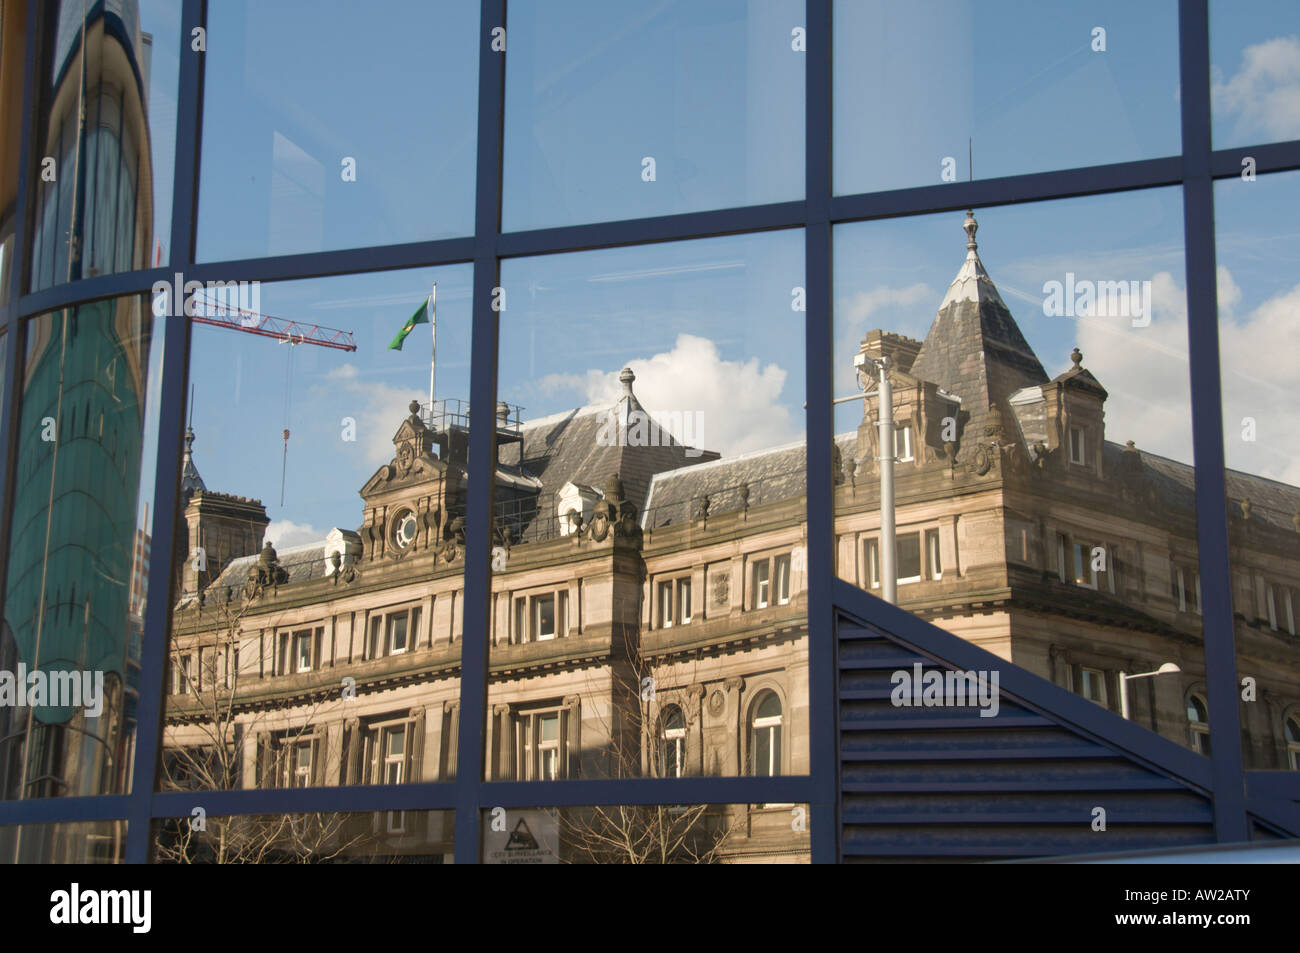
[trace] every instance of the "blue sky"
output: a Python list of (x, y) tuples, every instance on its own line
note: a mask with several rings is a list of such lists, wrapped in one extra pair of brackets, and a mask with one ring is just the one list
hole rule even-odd
[[(198, 245), (204, 261), (468, 235), (473, 225), (478, 3), (451, 4), (388, 3), (383, 17), (360, 16), (344, 4), (219, 3), (210, 6)], [(510, 230), (801, 198), (803, 185), (803, 55), (791, 49), (791, 31), (803, 25), (802, 4), (782, 0), (555, 4), (514, 0), (508, 37), (503, 224)], [(970, 136), (980, 177), (1167, 155), (1179, 149), (1176, 2), (1095, 4), (1086, 16), (1035, 3), (837, 3), (835, 186), (839, 192), (938, 183), (944, 155), (965, 179)], [(504, 262), (500, 395), (537, 417), (609, 397), (624, 364), (638, 371), (637, 392), (649, 406), (707, 413), (703, 444), (732, 453), (801, 436), (804, 392), (802, 314), (790, 311), (790, 288), (803, 283), (803, 236), (796, 231)], [(287, 507), (278, 506), (288, 347), (253, 336), (195, 328), (196, 459), (210, 488), (261, 497), (289, 538), (361, 520), (357, 490), (379, 464), (408, 400), (426, 392), (428, 329), (418, 327), (401, 355), (384, 347), (436, 277), (439, 282), (439, 396), (468, 396), (469, 270), (467, 266), (262, 285), (263, 312), (356, 331), (360, 350), (352, 355), (304, 346), (293, 350)], [(981, 257), (1049, 374), (1065, 369), (1072, 346), (1109, 389), (1108, 435), (1180, 459), (1190, 460), (1181, 194), (1172, 189), (978, 211)], [(852, 387), (851, 355), (862, 332), (877, 326), (922, 338), (965, 252), (960, 212), (841, 226), (835, 231), (836, 395)], [(1300, 10), (1295, 4), (1216, 5), (1213, 38), (1217, 143), (1300, 138)], [(1221, 283), (1231, 297), (1232, 340), (1249, 341), (1265, 327), (1300, 324), (1293, 308), (1295, 179), (1221, 184), (1219, 214)], [(1099, 280), (1152, 280), (1156, 320), (1145, 330), (1042, 315), (1042, 283), (1070, 272)], [(1300, 483), (1289, 441), (1229, 450), (1229, 461)], [(1274, 388), (1294, 388), (1286, 361), (1276, 361)], [(358, 419), (357, 441), (340, 441), (342, 417)], [(837, 409), (837, 430), (857, 425), (852, 406)], [(357, 159), (357, 182), (342, 181), (342, 157)], [(1106, 53), (1091, 51), (1093, 26), (1106, 28)], [(643, 157), (655, 157), (655, 181), (643, 181)], [(171, 148), (156, 128), (155, 161)], [(1225, 345), (1225, 362), (1245, 360)]]

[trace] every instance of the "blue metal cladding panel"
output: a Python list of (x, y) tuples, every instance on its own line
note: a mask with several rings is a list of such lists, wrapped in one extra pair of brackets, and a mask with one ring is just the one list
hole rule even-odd
[[(980, 707), (900, 707), (891, 702), (894, 672), (956, 670), (874, 629), (842, 618), (839, 625), (839, 747), (841, 782), (841, 854), (843, 861), (979, 861), (1201, 845), (1215, 843), (1213, 805), (1206, 789), (1161, 770), (1033, 705), (1000, 691), (996, 716), (981, 717)], [(1097, 807), (1105, 810), (1106, 830), (1093, 830)], [(989, 654), (991, 664), (1006, 664)], [(1119, 718), (1098, 708), (1098, 715)]]

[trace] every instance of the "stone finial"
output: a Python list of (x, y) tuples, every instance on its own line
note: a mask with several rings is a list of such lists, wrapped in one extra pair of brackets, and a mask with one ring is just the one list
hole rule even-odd
[(505, 401), (499, 401), (496, 407), (496, 414), (499, 424), (502, 428), (506, 427), (509, 421), (510, 407)]
[(607, 502), (616, 505), (622, 502), (624, 498), (624, 487), (620, 476), (616, 473), (612, 473), (607, 480), (605, 490), (605, 498)]
[(1244, 520), (1249, 520), (1251, 516), (1252, 502), (1247, 498), (1243, 498), (1240, 504)]
[(418, 417), (421, 406), (418, 400), (413, 400), (408, 404), (408, 409), (412, 417)]
[(966, 247), (972, 252), (977, 250), (977, 243), (975, 237), (979, 225), (973, 215), (973, 210), (968, 210), (963, 224), (963, 228), (967, 235), (967, 242)]
[(633, 396), (632, 385), (636, 378), (635, 374), (630, 367), (624, 367), (620, 373), (618, 378), (623, 388), (623, 396), (628, 397)]
[(1070, 357), (1073, 364), (1072, 370), (1080, 370), (1083, 354), (1076, 346), (1071, 352)]

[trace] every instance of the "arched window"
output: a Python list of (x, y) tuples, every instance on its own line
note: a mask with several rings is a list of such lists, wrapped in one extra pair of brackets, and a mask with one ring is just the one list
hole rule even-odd
[(1193, 694), (1188, 697), (1187, 712), (1189, 721), (1190, 739), (1193, 750), (1208, 756), (1211, 752), (1208, 717), (1208, 706), (1203, 697), (1197, 694)]
[(781, 774), (782, 712), (781, 702), (776, 693), (769, 690), (763, 693), (754, 704), (750, 725), (750, 774), (756, 776), (776, 776)]
[(659, 773), (661, 777), (682, 777), (685, 772), (685, 756), (686, 728), (685, 719), (680, 708), (674, 705), (666, 707), (660, 719), (659, 760)]
[(1300, 716), (1293, 715), (1286, 718), (1284, 724), (1285, 737), (1287, 745), (1288, 765), (1291, 770), (1300, 770)]

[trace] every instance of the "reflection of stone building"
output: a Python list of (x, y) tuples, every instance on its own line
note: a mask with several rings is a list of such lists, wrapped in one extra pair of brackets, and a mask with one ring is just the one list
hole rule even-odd
[[(501, 407), (486, 761), (490, 779), (805, 773), (808, 769), (807, 686), (801, 447), (772, 458), (771, 473), (761, 473), (744, 457), (728, 463), (682, 445), (666, 433), (653, 442), (636, 439), (637, 427), (650, 424), (624, 371), (624, 396), (611, 407), (592, 407), (519, 425)], [(415, 403), (394, 437), (395, 457), (363, 486), (360, 532), (335, 530), (324, 543), (239, 558), (209, 570), (220, 573), (201, 596), (182, 600), (174, 624), (172, 691), (167, 711), (167, 746), (197, 748), (211, 739), (201, 711), (203, 700), (233, 691), (239, 702), (240, 784), (359, 784), (446, 779), (455, 775), (463, 608), (465, 420), (447, 412), (428, 417)], [(791, 806), (737, 808), (720, 820), (738, 829), (727, 840), (729, 856), (807, 856), (807, 829), (792, 833)], [(388, 819), (392, 850), (428, 850), (451, 830), (405, 831), (401, 817)], [(356, 699), (339, 698), (343, 677), (355, 679)], [(192, 530), (202, 517), (192, 503), (186, 512)], [(721, 821), (711, 816), (700, 820), (700, 832)], [(207, 531), (225, 533), (218, 516)]]
[[(894, 360), (899, 600), (902, 606), (1029, 670), (1121, 712), (1120, 675), (1153, 671), (1165, 662), (1176, 662), (1183, 672), (1131, 682), (1127, 688), (1132, 719), (1182, 744), (1207, 750), (1206, 697), (1192, 467), (1105, 439), (1105, 389), (1074, 351), (1071, 368), (1050, 381), (978, 259), (974, 218), (967, 215), (967, 258), (944, 298), (924, 343), (879, 331), (868, 333), (861, 350)], [(1295, 586), (1300, 585), (1300, 490), (1243, 473), (1228, 473), (1239, 671), (1258, 680), (1258, 701), (1242, 707), (1247, 766), (1262, 768), (1294, 767), (1300, 734), (1300, 667), (1297, 662)], [(841, 485), (836, 488), (837, 574), (870, 590), (879, 586), (877, 407), (869, 397), (862, 427), (837, 441)]]
[[(136, 516), (152, 318), (138, 297), (124, 297), (43, 315), (28, 322), (17, 439), (11, 556), (6, 571), (5, 627), (0, 642), (0, 670), (103, 671), (106, 697), (103, 716), (92, 720), (83, 710), (42, 705), (0, 709), (0, 791), (6, 798), (122, 792), (129, 784), (142, 588), (149, 540), (140, 534)], [(82, 21), (82, 4), (63, 4), (46, 61), (50, 85), (43, 154), (56, 159), (56, 178), (38, 182), (34, 198), (30, 287), (40, 290), (65, 281), (145, 266), (152, 237), (153, 208), (147, 106), (149, 36), (140, 32), (135, 2), (94, 3)], [(34, 835), (23, 840), (22, 855), (67, 860), (82, 859), (41, 850)]]
[[(488, 778), (521, 780), (642, 775), (798, 774), (809, 770), (804, 449), (802, 443), (726, 459), (657, 438), (624, 370), (619, 401), (522, 423), (499, 409), (486, 759)], [(899, 596), (904, 606), (1018, 664), (1118, 711), (1119, 672), (1141, 673), (1175, 660), (1183, 672), (1130, 685), (1132, 718), (1187, 745), (1207, 741), (1186, 713), (1205, 701), (1190, 468), (1104, 440), (1105, 390), (1076, 354), (1072, 369), (1050, 381), (978, 260), (973, 219), (968, 222), (968, 255), (924, 343), (871, 331), (862, 350), (895, 360)], [(177, 607), (167, 744), (173, 750), (204, 745), (203, 699), (235, 697), (239, 785), (368, 784), (451, 778), (456, 771), (467, 435), (464, 417), (414, 406), (394, 436), (394, 458), (363, 485), (360, 530), (334, 530), (325, 542), (256, 556), (266, 515), (188, 506), (189, 536), (249, 540), (241, 557), (208, 562), (212, 583)], [(1238, 633), (1246, 674), (1258, 675), (1261, 702), (1247, 713), (1252, 762), (1265, 767), (1286, 764), (1283, 716), (1299, 699), (1285, 631), (1295, 629), (1289, 588), (1258, 589), (1263, 621), (1243, 617)], [(862, 428), (836, 438), (836, 565), (838, 574), (869, 589), (879, 585), (877, 432), (870, 396)], [(1296, 510), (1300, 491), (1233, 474), (1232, 490), (1269, 507), (1234, 525), (1235, 541), (1257, 555), (1236, 562), (1296, 581), (1294, 530), (1262, 514)], [(802, 857), (808, 845), (787, 804), (731, 808), (739, 827), (726, 846), (734, 859)], [(448, 819), (422, 832), (389, 815), (390, 849), (446, 851)], [(202, 485), (188, 457), (185, 479)]]

